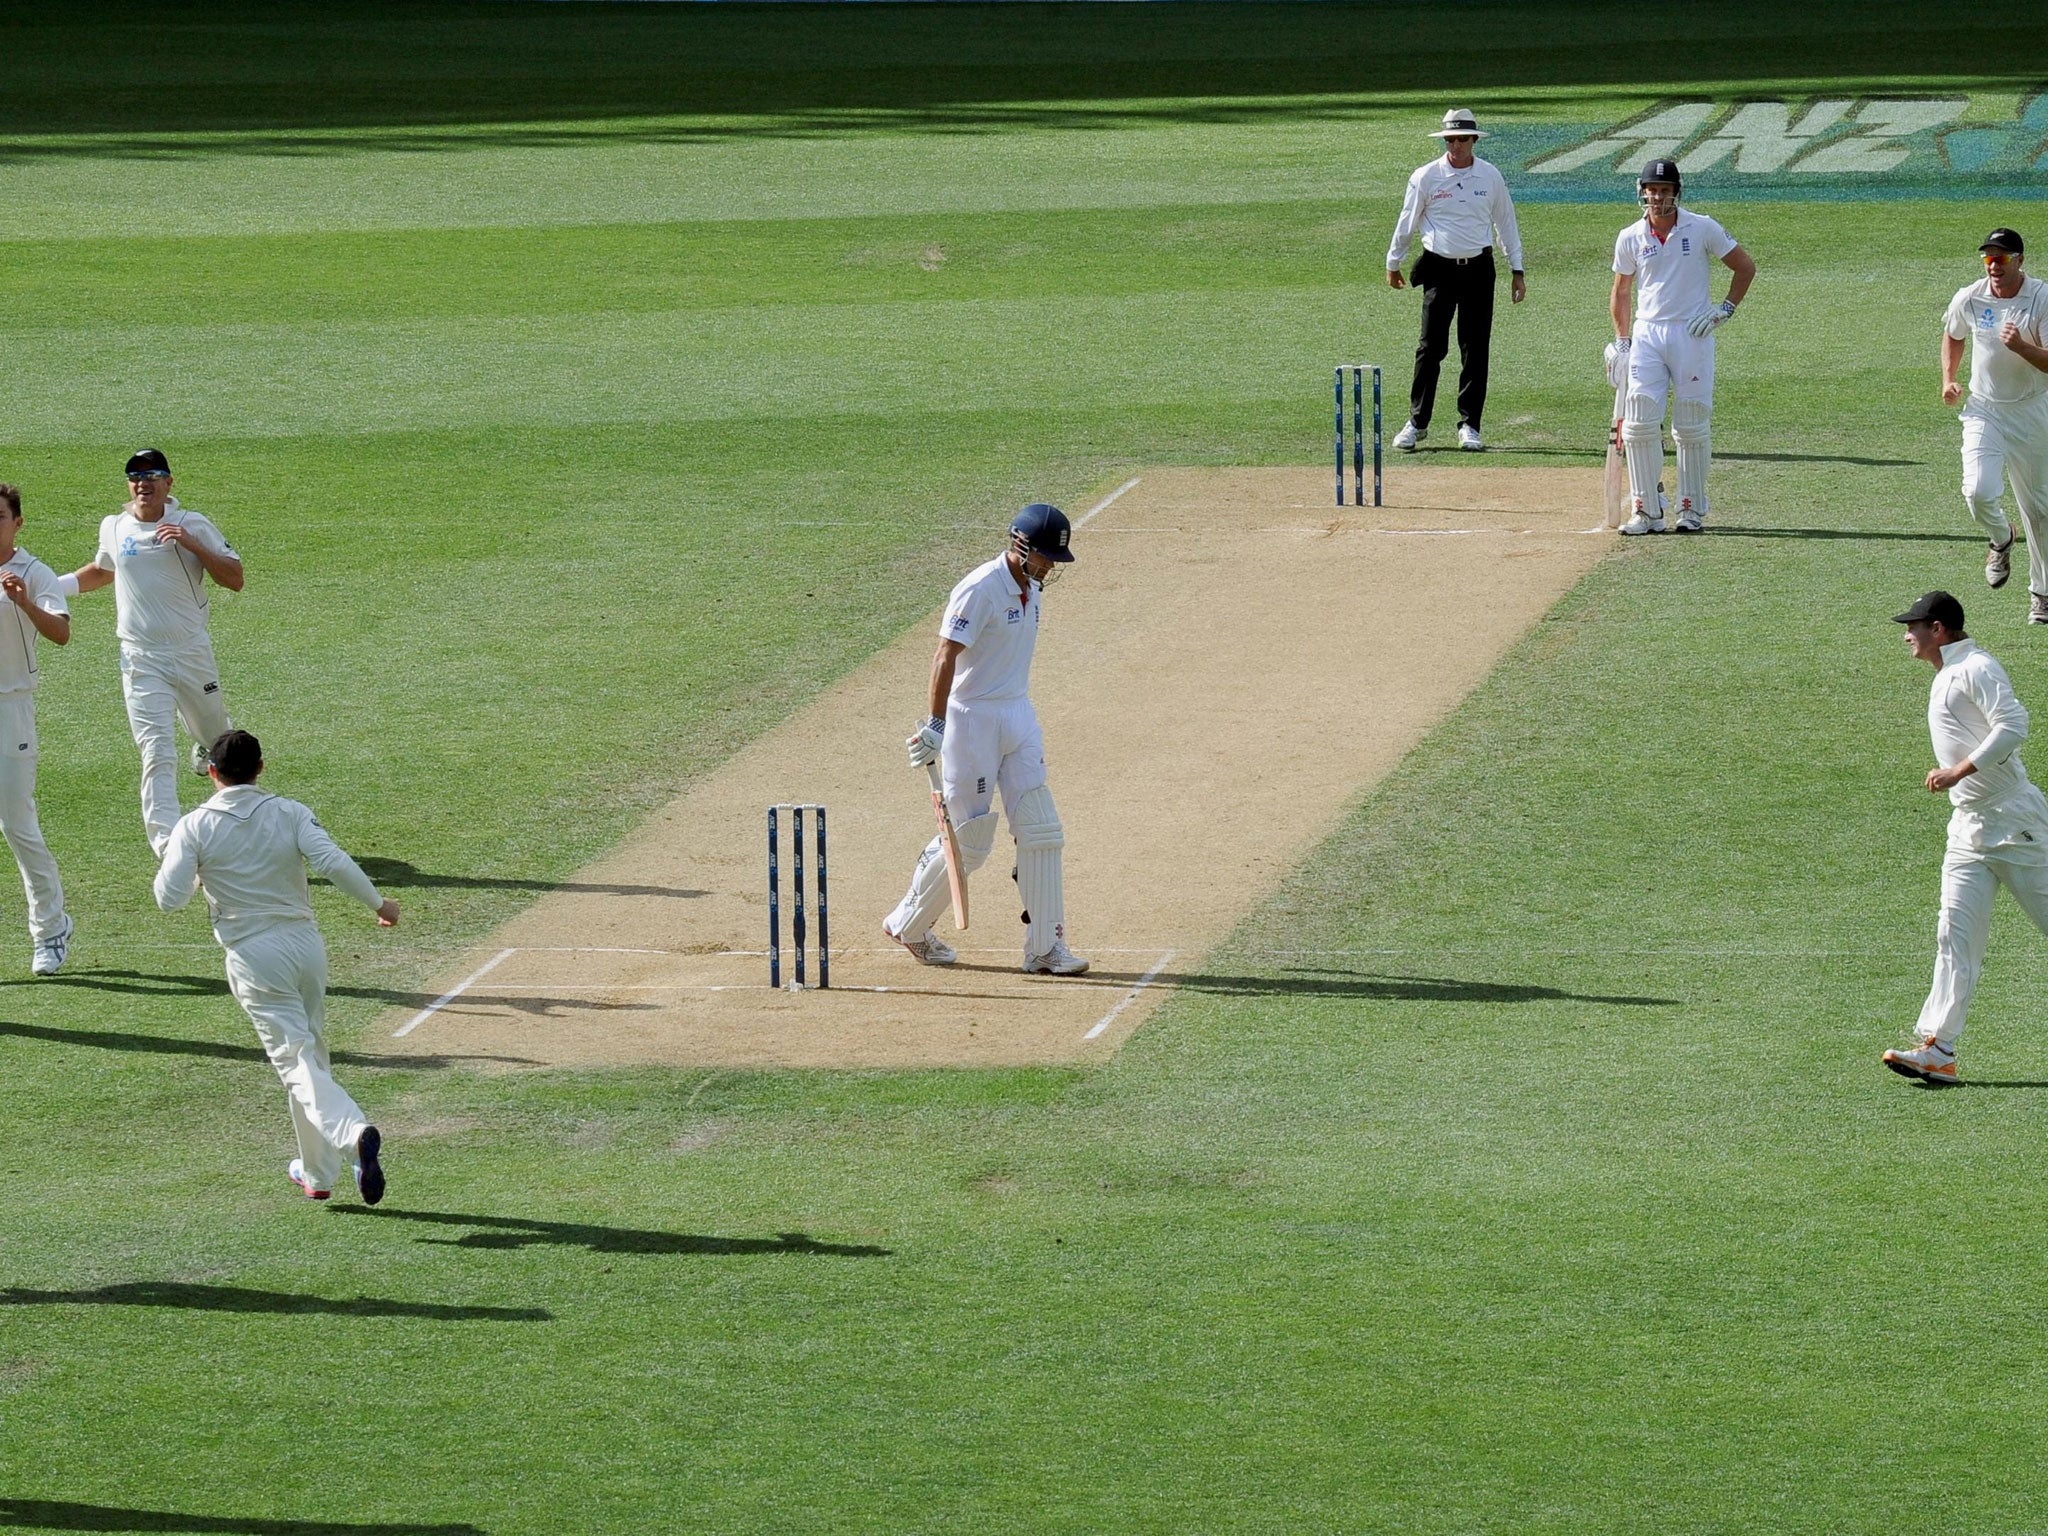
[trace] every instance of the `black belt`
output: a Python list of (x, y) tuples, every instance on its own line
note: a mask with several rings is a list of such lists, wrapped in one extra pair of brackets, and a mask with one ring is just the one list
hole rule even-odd
[(1466, 265), (1487, 258), (1491, 258), (1493, 248), (1488, 246), (1472, 257), (1452, 257), (1439, 255), (1430, 252), (1438, 260), (1457, 265)]

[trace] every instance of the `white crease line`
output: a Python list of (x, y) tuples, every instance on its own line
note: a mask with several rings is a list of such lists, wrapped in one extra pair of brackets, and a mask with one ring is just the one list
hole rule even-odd
[(1083, 1035), (1084, 1041), (1094, 1039), (1101, 1035), (1117, 1017), (1135, 1001), (1141, 992), (1154, 982), (1176, 955), (1174, 951), (1168, 951), (1138, 981), (1110, 1011)]
[(393, 1038), (401, 1038), (409, 1034), (418, 1026), (460, 996), (464, 991), (507, 959), (519, 952), (517, 948), (508, 948), (501, 951), (448, 992), (437, 998), (394, 1033)]
[(1141, 477), (1132, 477), (1097, 504), (1072, 525), (1077, 529), (1085, 526), (1098, 515), (1126, 493), (1140, 483)]

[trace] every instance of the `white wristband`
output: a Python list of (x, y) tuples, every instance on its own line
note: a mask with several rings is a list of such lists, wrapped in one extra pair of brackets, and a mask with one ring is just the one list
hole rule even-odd
[(74, 597), (80, 594), (80, 585), (76, 575), (67, 573), (59, 576), (57, 582), (60, 592), (67, 597)]

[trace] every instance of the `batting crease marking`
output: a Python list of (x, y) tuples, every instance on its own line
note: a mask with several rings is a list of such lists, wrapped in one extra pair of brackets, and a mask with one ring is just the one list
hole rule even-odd
[(429, 1018), (455, 1000), (467, 989), (519, 951), (516, 947), (502, 950), (448, 992), (437, 998), (394, 1033), (393, 1038), (404, 1037)]
[(1084, 1034), (1083, 1040), (1092, 1040), (1101, 1035), (1117, 1017), (1123, 1013), (1137, 998), (1141, 993), (1155, 981), (1175, 957), (1175, 951), (1168, 951), (1133, 986), (1109, 1012)]
[(1127, 492), (1140, 484), (1141, 477), (1133, 477), (1111, 493), (1082, 516), (1073, 526), (1076, 528), (1083, 527)]

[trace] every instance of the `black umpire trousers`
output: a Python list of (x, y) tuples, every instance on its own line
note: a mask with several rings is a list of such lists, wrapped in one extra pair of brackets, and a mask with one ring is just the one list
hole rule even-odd
[(1410, 419), (1419, 430), (1428, 428), (1433, 414), (1441, 364), (1447, 353), (1455, 314), (1461, 365), (1457, 400), (1459, 423), (1479, 429), (1486, 399), (1496, 276), (1492, 252), (1491, 247), (1463, 262), (1424, 251), (1413, 266), (1410, 282), (1422, 292), (1421, 336), (1416, 353), (1411, 393)]

